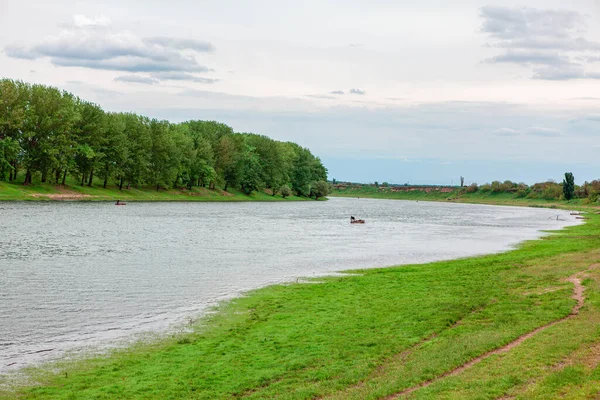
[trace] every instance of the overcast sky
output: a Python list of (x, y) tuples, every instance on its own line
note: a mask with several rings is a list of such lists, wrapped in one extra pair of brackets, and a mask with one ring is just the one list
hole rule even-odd
[(416, 1), (390, 0), (311, 0), (295, 1), (270, 0), (170, 1), (18, 1), (0, 0), (0, 76), (57, 86), (113, 111), (131, 111), (175, 122), (190, 119), (213, 119), (227, 123), (240, 132), (255, 132), (305, 145), (322, 158), (332, 177), (338, 180), (450, 184), (464, 174), (468, 183), (508, 179), (529, 182), (560, 178), (566, 170), (573, 171), (578, 182), (600, 177), (600, 1), (596, 0), (492, 0)]

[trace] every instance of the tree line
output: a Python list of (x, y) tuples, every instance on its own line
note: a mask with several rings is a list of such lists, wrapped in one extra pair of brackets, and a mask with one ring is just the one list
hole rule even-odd
[(248, 193), (269, 188), (273, 194), (323, 197), (328, 193), (327, 172), (320, 159), (298, 144), (273, 140), (265, 136), (249, 133), (235, 133), (231, 127), (219, 122), (195, 120), (179, 123), (153, 119), (132, 113), (106, 112), (99, 106), (58, 88), (2, 78), (0, 82), (0, 180), (30, 184), (35, 180), (65, 185), (68, 177), (74, 177), (79, 184), (91, 186), (100, 181), (105, 189), (110, 184), (116, 184), (121, 190), (133, 186), (151, 186), (157, 189), (177, 187), (236, 188)]
[(600, 180), (594, 180), (590, 182), (585, 182), (581, 185), (576, 185), (574, 181), (574, 177), (572, 173), (566, 172), (563, 181), (559, 183), (552, 180), (536, 183), (532, 185), (514, 182), (507, 180), (503, 182), (495, 181), (478, 186), (476, 183), (464, 187), (460, 189), (466, 193), (510, 193), (519, 198), (555, 200), (561, 200), (584, 199), (590, 203), (598, 202), (600, 198)]

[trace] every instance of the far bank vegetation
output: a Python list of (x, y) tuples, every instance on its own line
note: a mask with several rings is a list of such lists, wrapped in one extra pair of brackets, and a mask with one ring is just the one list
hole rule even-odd
[(567, 201), (574, 200), (582, 204), (600, 204), (600, 180), (587, 181), (580, 185), (574, 185), (574, 175), (568, 172), (561, 183), (552, 180), (531, 184), (519, 183), (508, 180), (504, 181), (495, 181), (480, 185), (476, 183), (460, 186), (412, 185), (407, 184), (395, 185), (387, 183), (360, 184), (344, 182), (335, 182), (334, 187), (334, 193), (340, 195), (361, 194), (366, 196), (370, 194), (379, 197), (396, 194), (401, 195), (424, 196), (454, 199), (482, 196), (491, 197), (498, 196), (519, 199), (557, 201)]

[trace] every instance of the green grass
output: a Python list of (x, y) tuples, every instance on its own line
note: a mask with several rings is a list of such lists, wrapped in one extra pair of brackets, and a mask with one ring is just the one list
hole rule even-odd
[[(524, 243), (519, 249), (500, 254), (426, 264), (357, 271), (342, 277), (319, 278), (318, 282), (267, 287), (221, 305), (218, 312), (202, 319), (191, 334), (177, 335), (151, 343), (142, 343), (106, 356), (59, 364), (55, 367), (29, 371), (30, 376), (38, 383), (6, 390), (1, 396), (29, 399), (191, 398), (198, 399), (264, 398), (293, 399), (333, 398), (342, 399), (376, 399), (440, 376), (444, 373), (535, 328), (568, 315), (575, 302), (571, 297), (573, 287), (564, 278), (600, 262), (600, 216), (590, 212), (587, 224), (571, 227), (539, 240)], [(507, 353), (491, 357), (458, 375), (439, 379), (430, 386), (411, 393), (414, 398), (463, 398), (492, 399), (507, 395), (520, 398), (553, 399), (560, 395), (572, 398), (584, 398), (600, 391), (600, 269), (586, 272), (586, 304), (578, 316), (549, 328)]]
[(38, 201), (61, 200), (96, 201), (114, 201), (118, 199), (125, 201), (296, 201), (309, 200), (304, 197), (290, 196), (284, 199), (279, 195), (273, 196), (269, 193), (263, 192), (254, 192), (249, 195), (231, 188), (227, 192), (220, 189), (211, 190), (211, 189), (195, 187), (190, 190), (184, 189), (173, 189), (156, 191), (156, 188), (147, 187), (141, 188), (120, 189), (112, 184), (105, 189), (97, 185), (91, 187), (78, 185), (70, 180), (66, 186), (36, 183), (25, 187), (22, 183), (10, 183), (0, 181), (0, 201)]

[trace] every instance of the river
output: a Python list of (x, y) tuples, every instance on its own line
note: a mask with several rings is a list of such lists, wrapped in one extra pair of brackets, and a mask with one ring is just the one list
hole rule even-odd
[[(221, 301), (265, 285), (333, 273), (340, 270), (417, 263), (504, 251), (523, 241), (542, 236), (540, 230), (557, 229), (577, 222), (568, 212), (548, 209), (383, 200), (333, 198), (326, 202), (247, 203), (131, 203), (121, 208), (110, 203), (86, 202), (0, 202), (0, 373), (59, 357), (75, 349), (97, 351), (131, 339), (144, 332), (164, 332), (180, 325)], [(367, 220), (365, 225), (350, 225), (350, 214)]]

